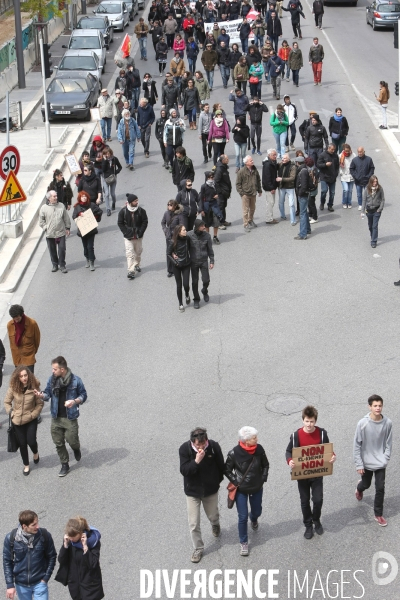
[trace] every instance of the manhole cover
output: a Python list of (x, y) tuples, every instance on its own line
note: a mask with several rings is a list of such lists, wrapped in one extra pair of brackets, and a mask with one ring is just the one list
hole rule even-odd
[(304, 396), (298, 394), (284, 393), (279, 393), (271, 395), (266, 403), (266, 409), (271, 412), (285, 415), (289, 415), (297, 412), (301, 412), (304, 407), (309, 403)]

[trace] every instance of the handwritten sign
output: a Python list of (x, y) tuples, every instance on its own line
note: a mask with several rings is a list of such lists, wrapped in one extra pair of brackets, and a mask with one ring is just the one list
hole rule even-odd
[(91, 117), (91, 121), (100, 121), (101, 119), (100, 113), (100, 109), (96, 107), (90, 109)]
[(65, 157), (66, 162), (72, 176), (73, 175), (77, 175), (82, 173), (79, 163), (75, 155), (73, 154), (66, 154)]
[(76, 217), (75, 222), (82, 236), (86, 235), (95, 229), (99, 225), (95, 218), (91, 209), (87, 209), (82, 216)]
[(332, 443), (298, 447), (292, 449), (292, 459), (295, 463), (295, 467), (291, 470), (291, 479), (295, 480), (332, 475), (333, 471), (333, 463), (329, 462), (334, 454)]

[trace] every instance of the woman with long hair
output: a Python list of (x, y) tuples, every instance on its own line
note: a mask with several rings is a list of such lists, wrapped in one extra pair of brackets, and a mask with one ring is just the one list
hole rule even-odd
[(377, 177), (374, 175), (369, 178), (368, 183), (363, 192), (363, 199), (361, 215), (364, 218), (364, 212), (367, 216), (369, 229), (371, 237), (371, 247), (376, 249), (378, 236), (378, 226), (380, 217), (384, 207), (385, 200), (383, 188), (380, 185)]
[(299, 72), (303, 65), (303, 58), (301, 49), (299, 47), (297, 42), (293, 42), (292, 48), (289, 54), (287, 66), (292, 71), (292, 75), (293, 83), (297, 87), (299, 87)]
[[(101, 208), (89, 200), (91, 199), (86, 192), (79, 192), (77, 198), (77, 202), (74, 206), (73, 217), (74, 220), (85, 213), (86, 210), (91, 209), (95, 218), (99, 223), (103, 212)], [(86, 268), (90, 268), (91, 272), (95, 270), (94, 261), (95, 263), (94, 242), (95, 236), (98, 232), (97, 227), (82, 237), (78, 227), (78, 237), (81, 237), (84, 253), (86, 260)]]
[(156, 82), (152, 78), (151, 73), (144, 73), (142, 88), (144, 92), (144, 96), (148, 101), (149, 104), (153, 107), (157, 103), (158, 99), (158, 95), (156, 86)]
[(114, 154), (112, 149), (108, 146), (106, 146), (103, 151), (103, 158), (101, 166), (103, 181), (103, 188), (107, 212), (107, 216), (111, 216), (111, 211), (115, 210), (116, 198), (117, 175), (122, 171), (122, 167), (118, 158)]
[(179, 311), (184, 312), (182, 289), (182, 284), (185, 291), (186, 304), (189, 305), (191, 300), (189, 294), (190, 264), (191, 264), (189, 250), (189, 246), (186, 227), (183, 225), (176, 226), (171, 240), (169, 241), (167, 254), (172, 262), (173, 273), (175, 277), (177, 288), (177, 293), (179, 305)]
[(29, 369), (25, 366), (18, 366), (14, 371), (11, 376), (9, 385), (4, 402), (5, 407), (7, 414), (11, 414), (11, 418), (20, 447), (20, 453), (24, 466), (23, 473), (26, 477), (30, 473), (28, 445), (33, 454), (33, 459), (35, 464), (39, 464), (39, 456), (37, 440), (37, 430), (38, 418), (43, 408), (44, 403), (42, 399), (34, 394), (34, 390), (40, 388), (40, 383)]
[(167, 261), (167, 276), (172, 278), (173, 274), (172, 263), (168, 254), (168, 246), (177, 225), (184, 224), (184, 219), (183, 208), (178, 201), (172, 199), (167, 202), (167, 209), (164, 214), (161, 223), (162, 228), (166, 239)]
[(354, 179), (350, 172), (350, 165), (353, 159), (356, 155), (352, 150), (349, 144), (345, 143), (342, 150), (341, 154), (339, 156), (339, 171), (342, 187), (343, 192), (342, 201), (342, 209), (352, 209), (352, 193), (354, 185)]
[[(384, 81), (380, 81), (380, 88), (379, 95), (377, 98), (377, 100), (381, 106), (382, 114), (382, 125), (379, 126), (380, 129), (387, 129), (387, 112), (388, 101), (390, 97), (390, 91), (389, 93), (388, 83)], [(376, 98), (376, 93), (375, 96)]]
[(159, 41), (156, 45), (156, 59), (159, 64), (159, 76), (162, 77), (165, 69), (168, 55), (168, 46), (163, 35), (159, 40)]
[(195, 41), (193, 36), (190, 36), (186, 45), (186, 53), (188, 62), (189, 70), (193, 75), (196, 70), (197, 57), (199, 53), (199, 47)]
[(99, 530), (89, 525), (85, 518), (79, 516), (69, 519), (65, 528), (63, 543), (59, 552), (58, 559), (60, 565), (55, 580), (68, 587), (70, 596), (73, 600), (102, 600), (104, 596), (102, 581), (102, 575), (100, 565), (101, 535)]

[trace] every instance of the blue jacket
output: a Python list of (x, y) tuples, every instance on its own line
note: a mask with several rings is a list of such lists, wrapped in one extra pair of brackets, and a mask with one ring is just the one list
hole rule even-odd
[(192, 59), (192, 60), (196, 59), (197, 56), (199, 52), (199, 48), (195, 41), (190, 43), (187, 43), (186, 47), (186, 51), (187, 59)]
[(234, 112), (235, 116), (245, 115), (248, 107), (249, 103), (248, 97), (244, 94), (243, 94), (239, 97), (234, 93), (230, 93), (229, 96), (229, 100), (234, 102)]
[[(84, 403), (87, 398), (87, 392), (81, 379), (72, 373), (71, 379), (66, 391), (66, 400), (74, 400), (78, 398), (81, 400), (80, 404)], [(58, 396), (54, 395), (52, 389), (52, 383), (53, 375), (48, 380), (46, 387), (43, 393), (43, 400), (47, 401), (51, 398), (51, 412), (52, 418), (57, 418), (58, 408)], [(79, 405), (74, 404), (71, 408), (66, 408), (67, 418), (71, 420), (76, 420), (79, 416)]]
[(145, 108), (139, 105), (138, 109), (137, 118), (137, 123), (140, 127), (144, 129), (149, 125), (153, 124), (155, 120), (155, 116), (153, 108), (149, 103)]
[(13, 554), (11, 551), (10, 533), (5, 536), (3, 548), (3, 565), (7, 589), (14, 588), (16, 583), (25, 586), (36, 584), (42, 580), (48, 582), (54, 569), (57, 555), (52, 537), (49, 532), (43, 533), (40, 528), (34, 537), (33, 548), (30, 549), (25, 543), (14, 540)]
[[(136, 144), (136, 139), (141, 140), (141, 132), (139, 128), (135, 119), (131, 118), (130, 117), (129, 124), (130, 141)], [(117, 136), (119, 142), (125, 142), (125, 126), (124, 119), (123, 117), (118, 125)]]
[(276, 55), (272, 57), (274, 58), (269, 58), (265, 68), (265, 74), (269, 73), (271, 77), (276, 77), (284, 73), (285, 65), (284, 61), (278, 56)]

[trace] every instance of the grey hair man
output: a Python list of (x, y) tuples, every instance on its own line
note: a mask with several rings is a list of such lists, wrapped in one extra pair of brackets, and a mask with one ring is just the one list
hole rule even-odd
[(41, 207), (39, 215), (39, 225), (44, 231), (46, 236), (47, 244), (52, 264), (53, 264), (52, 272), (56, 272), (60, 268), (62, 273), (67, 273), (65, 258), (66, 254), (66, 237), (70, 235), (71, 222), (68, 213), (64, 204), (58, 202), (56, 191), (52, 190), (46, 193), (47, 203)]
[(242, 204), (243, 224), (246, 232), (250, 232), (252, 228), (257, 227), (253, 220), (256, 206), (256, 195), (261, 196), (262, 192), (260, 175), (254, 165), (254, 162), (251, 156), (247, 155), (244, 159), (244, 167), (238, 171), (236, 181), (236, 189), (242, 199)]
[(295, 187), (297, 170), (295, 163), (291, 162), (289, 154), (285, 153), (282, 157), (282, 160), (278, 168), (278, 177), (276, 177), (279, 187), (279, 207), (281, 219), (286, 221), (285, 210), (285, 198), (288, 196), (291, 225), (296, 226), (296, 219), (295, 212), (296, 214), (295, 201)]
[(192, 562), (197, 563), (201, 560), (204, 548), (200, 526), (200, 510), (201, 504), (212, 526), (212, 533), (215, 537), (219, 537), (220, 533), (218, 502), (218, 491), (224, 476), (224, 460), (220, 446), (217, 442), (208, 439), (207, 429), (198, 427), (191, 431), (189, 441), (183, 443), (179, 449), (180, 467), (180, 472), (184, 479), (184, 491), (186, 495), (189, 526), (194, 550), (191, 557)]
[(278, 173), (277, 152), (275, 149), (267, 149), (267, 158), (263, 160), (262, 181), (262, 186), (266, 194), (266, 225), (273, 225), (279, 223), (273, 216), (273, 210), (275, 203), (276, 195), (276, 191), (279, 186), (279, 182), (277, 180)]

